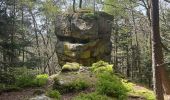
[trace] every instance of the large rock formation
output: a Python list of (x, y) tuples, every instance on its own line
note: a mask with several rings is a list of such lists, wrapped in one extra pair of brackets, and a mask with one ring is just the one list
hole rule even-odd
[(83, 65), (89, 65), (99, 60), (110, 61), (111, 49), (111, 44), (110, 40), (112, 24), (111, 25), (112, 16), (103, 12), (96, 12), (95, 14), (91, 13), (82, 13), (64, 14), (58, 15), (56, 20), (55, 33), (58, 39), (58, 41), (56, 45), (56, 50), (58, 57), (59, 64), (62, 65), (66, 63), (67, 62), (77, 62)]

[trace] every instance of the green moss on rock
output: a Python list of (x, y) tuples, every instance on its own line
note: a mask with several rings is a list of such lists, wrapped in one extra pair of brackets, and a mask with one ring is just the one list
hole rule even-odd
[(80, 57), (83, 58), (90, 58), (90, 51), (85, 51), (81, 53)]
[(62, 68), (62, 72), (73, 71), (77, 71), (81, 68), (80, 67), (79, 63), (74, 62), (72, 63), (67, 62)]

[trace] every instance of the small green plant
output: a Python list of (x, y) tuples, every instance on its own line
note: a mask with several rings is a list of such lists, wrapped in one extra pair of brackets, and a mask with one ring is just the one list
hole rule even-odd
[(135, 84), (131, 82), (128, 82), (128, 80), (122, 79), (121, 80), (121, 81), (124, 86), (128, 91), (132, 91), (134, 86), (135, 86)]
[(83, 13), (85, 14), (81, 17), (84, 19), (97, 19), (98, 17), (96, 14), (92, 13)]
[(21, 88), (15, 85), (6, 85), (3, 91), (6, 92), (17, 91), (21, 90)]
[(113, 73), (113, 65), (111, 65), (106, 62), (102, 61), (97, 61), (99, 62), (94, 63), (91, 68), (92, 72), (97, 73), (95, 74), (106, 72)]
[(49, 76), (46, 74), (39, 74), (41, 75), (37, 75), (34, 80), (34, 84), (37, 86), (44, 86), (47, 82)]
[(156, 100), (156, 98), (154, 92), (147, 89), (138, 89), (140, 90), (135, 90), (134, 93), (135, 94), (142, 96), (145, 98), (147, 99), (145, 100)]
[(0, 83), (0, 91), (1, 91), (5, 88), (5, 84)]
[(119, 98), (117, 99), (124, 100), (122, 99), (126, 98), (127, 93), (128, 91), (124, 86), (121, 81), (118, 77), (112, 74), (108, 73), (103, 73), (98, 76), (98, 81), (96, 85), (96, 91), (100, 94), (109, 96)]
[(78, 71), (80, 69), (80, 65), (79, 64), (74, 62), (72, 63), (67, 62), (62, 68), (62, 72), (73, 71)]
[(0, 84), (0, 92), (5, 92), (18, 91), (21, 89), (15, 85), (2, 84)]
[(81, 94), (72, 99), (73, 100), (112, 100), (114, 99), (106, 96), (107, 95), (102, 95), (95, 93), (91, 93), (87, 94), (81, 93)]
[(57, 100), (60, 100), (61, 99), (61, 95), (60, 95), (59, 91), (55, 90), (48, 90), (46, 93), (47, 96), (53, 98)]
[(15, 81), (16, 80), (13, 74), (5, 72), (0, 72), (0, 83), (9, 84), (13, 84)]
[(22, 88), (25, 87), (30, 87), (34, 86), (34, 79), (35, 77), (34, 76), (25, 74), (26, 75), (18, 76), (16, 79), (16, 84), (17, 86)]
[(28, 74), (23, 74), (23, 75), (16, 77), (16, 84), (17, 86), (22, 88), (25, 87), (39, 87), (45, 85), (47, 83), (48, 75), (46, 74), (41, 74), (36, 76)]
[(154, 92), (150, 90), (143, 87), (138, 87), (137, 85), (138, 89), (135, 88), (136, 84), (135, 84), (131, 82), (126, 81), (128, 80), (122, 79), (122, 83), (124, 86), (129, 92), (127, 93), (134, 95), (138, 95), (143, 97), (147, 100), (156, 100)]
[(78, 80), (72, 81), (74, 82), (70, 84), (73, 88), (75, 91), (83, 90), (89, 87), (89, 84), (88, 84), (84, 81), (80, 79), (76, 79)]

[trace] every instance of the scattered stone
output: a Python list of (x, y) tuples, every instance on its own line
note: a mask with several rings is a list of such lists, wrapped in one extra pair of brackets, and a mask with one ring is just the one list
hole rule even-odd
[(30, 100), (55, 100), (48, 97), (43, 94), (38, 96), (37, 96), (33, 98), (28, 99)]

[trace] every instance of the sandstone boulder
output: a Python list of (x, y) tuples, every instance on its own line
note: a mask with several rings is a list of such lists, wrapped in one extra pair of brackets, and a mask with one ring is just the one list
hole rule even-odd
[(67, 62), (75, 62), (79, 63), (83, 65), (90, 65), (95, 62), (99, 60), (110, 61), (111, 47), (111, 43), (110, 39), (112, 27), (111, 20), (112, 20), (112, 16), (106, 13), (102, 12), (96, 12), (95, 14), (91, 13), (82, 13), (64, 14), (58, 15), (56, 20), (55, 33), (58, 39), (58, 41), (56, 45), (56, 51), (58, 56), (59, 64), (63, 65)]

